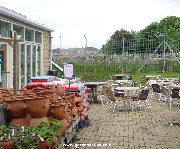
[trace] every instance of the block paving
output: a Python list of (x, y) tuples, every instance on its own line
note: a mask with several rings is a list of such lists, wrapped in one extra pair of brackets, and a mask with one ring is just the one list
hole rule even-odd
[[(136, 108), (135, 110), (131, 111), (127, 111), (122, 109), (123, 103), (119, 102), (117, 108), (116, 112), (112, 113), (112, 104), (105, 109), (105, 106), (101, 103), (91, 104), (91, 108), (88, 112), (89, 117), (90, 121), (90, 125), (79, 130), (76, 135), (79, 140), (73, 143), (77, 145), (78, 143), (80, 149), (96, 149), (94, 148), (102, 149), (100, 148), (107, 149), (180, 149), (180, 106), (174, 105), (170, 112), (167, 102), (161, 102), (153, 98), (150, 102), (150, 98), (148, 104), (144, 102), (141, 103), (142, 110)], [(132, 106), (137, 108), (137, 102), (132, 100)], [(101, 99), (98, 97), (99, 101)]]

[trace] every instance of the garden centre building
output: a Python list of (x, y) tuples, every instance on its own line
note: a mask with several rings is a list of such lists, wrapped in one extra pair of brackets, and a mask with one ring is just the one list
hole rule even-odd
[[(23, 15), (8, 9), (0, 6), (0, 54), (1, 58), (0, 69), (0, 82), (3, 87), (12, 88), (13, 86), (13, 70), (14, 66), (13, 64), (14, 56), (13, 49), (15, 49), (13, 46), (16, 41), (17, 57), (16, 55), (17, 79), (18, 88), (22, 88), (23, 86), (27, 84), (31, 77), (36, 76), (42, 75), (46, 75), (50, 67), (49, 63), (51, 48), (51, 35), (52, 29), (44, 25), (38, 23), (29, 19)], [(15, 41), (14, 38), (18, 38)]]

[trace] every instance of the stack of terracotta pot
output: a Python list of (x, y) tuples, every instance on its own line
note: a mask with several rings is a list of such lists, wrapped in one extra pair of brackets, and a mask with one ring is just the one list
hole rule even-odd
[(81, 117), (82, 122), (83, 120), (85, 115), (84, 114), (84, 110), (86, 107), (82, 94), (65, 92), (65, 91), (64, 87), (60, 86), (48, 86), (44, 88), (40, 87), (33, 88), (32, 90), (22, 89), (18, 91), (18, 95), (14, 96), (12, 92), (7, 90), (1, 89), (0, 90), (1, 91), (0, 102), (4, 102), (7, 103), (7, 107), (8, 117), (10, 117), (11, 121), (12, 124), (18, 126), (25, 127), (25, 128), (29, 126), (37, 126), (43, 121), (47, 121), (54, 118), (60, 120), (62, 124), (64, 127), (64, 131), (66, 131), (72, 122), (76, 120), (78, 117), (78, 113)]
[(80, 114), (80, 122), (85, 123), (85, 120), (89, 119), (88, 118), (88, 111), (90, 108), (89, 104), (90, 98), (88, 97), (89, 91), (90, 93), (89, 89), (83, 89), (81, 94), (77, 95), (77, 98), (76, 105), (78, 109), (78, 111)]

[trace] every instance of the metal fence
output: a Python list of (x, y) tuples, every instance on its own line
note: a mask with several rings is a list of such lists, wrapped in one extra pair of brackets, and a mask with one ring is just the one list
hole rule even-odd
[(104, 54), (100, 52), (95, 54), (91, 53), (87, 54), (84, 56), (76, 56), (76, 54), (73, 56), (63, 56), (63, 54), (60, 56), (53, 56), (53, 60), (60, 65), (64, 63), (70, 63), (68, 62), (74, 63), (75, 67), (77, 67), (78, 71), (85, 72), (92, 72), (96, 73), (100, 71), (106, 72), (119, 73), (127, 73), (150, 72), (180, 72), (180, 42), (168, 42), (164, 40), (160, 41), (147, 40), (143, 39), (137, 39), (135, 40), (117, 40), (112, 42), (109, 49), (102, 49), (102, 51), (108, 51), (108, 54)]

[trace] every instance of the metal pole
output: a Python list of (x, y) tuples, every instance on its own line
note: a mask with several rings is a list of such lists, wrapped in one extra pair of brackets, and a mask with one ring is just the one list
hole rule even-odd
[(123, 37), (123, 53), (122, 57), (123, 55), (122, 62), (122, 73), (124, 73), (124, 65), (123, 67), (124, 63), (124, 58), (125, 54), (124, 56), (125, 51), (124, 42), (124, 35)]
[(61, 35), (60, 38), (60, 45), (59, 54), (61, 54)]
[(164, 41), (163, 46), (163, 74), (165, 72), (165, 68), (166, 62), (165, 56), (166, 48), (165, 38), (164, 36), (164, 40), (163, 43)]
[(84, 36), (86, 41), (85, 50), (85, 73), (86, 71), (86, 58), (87, 46), (87, 39), (85, 34)]
[(17, 45), (16, 32), (14, 32), (13, 46), (14, 58), (14, 71), (13, 69), (14, 73), (13, 71), (14, 75), (14, 85), (13, 83), (14, 89), (14, 95), (18, 94), (17, 93)]

